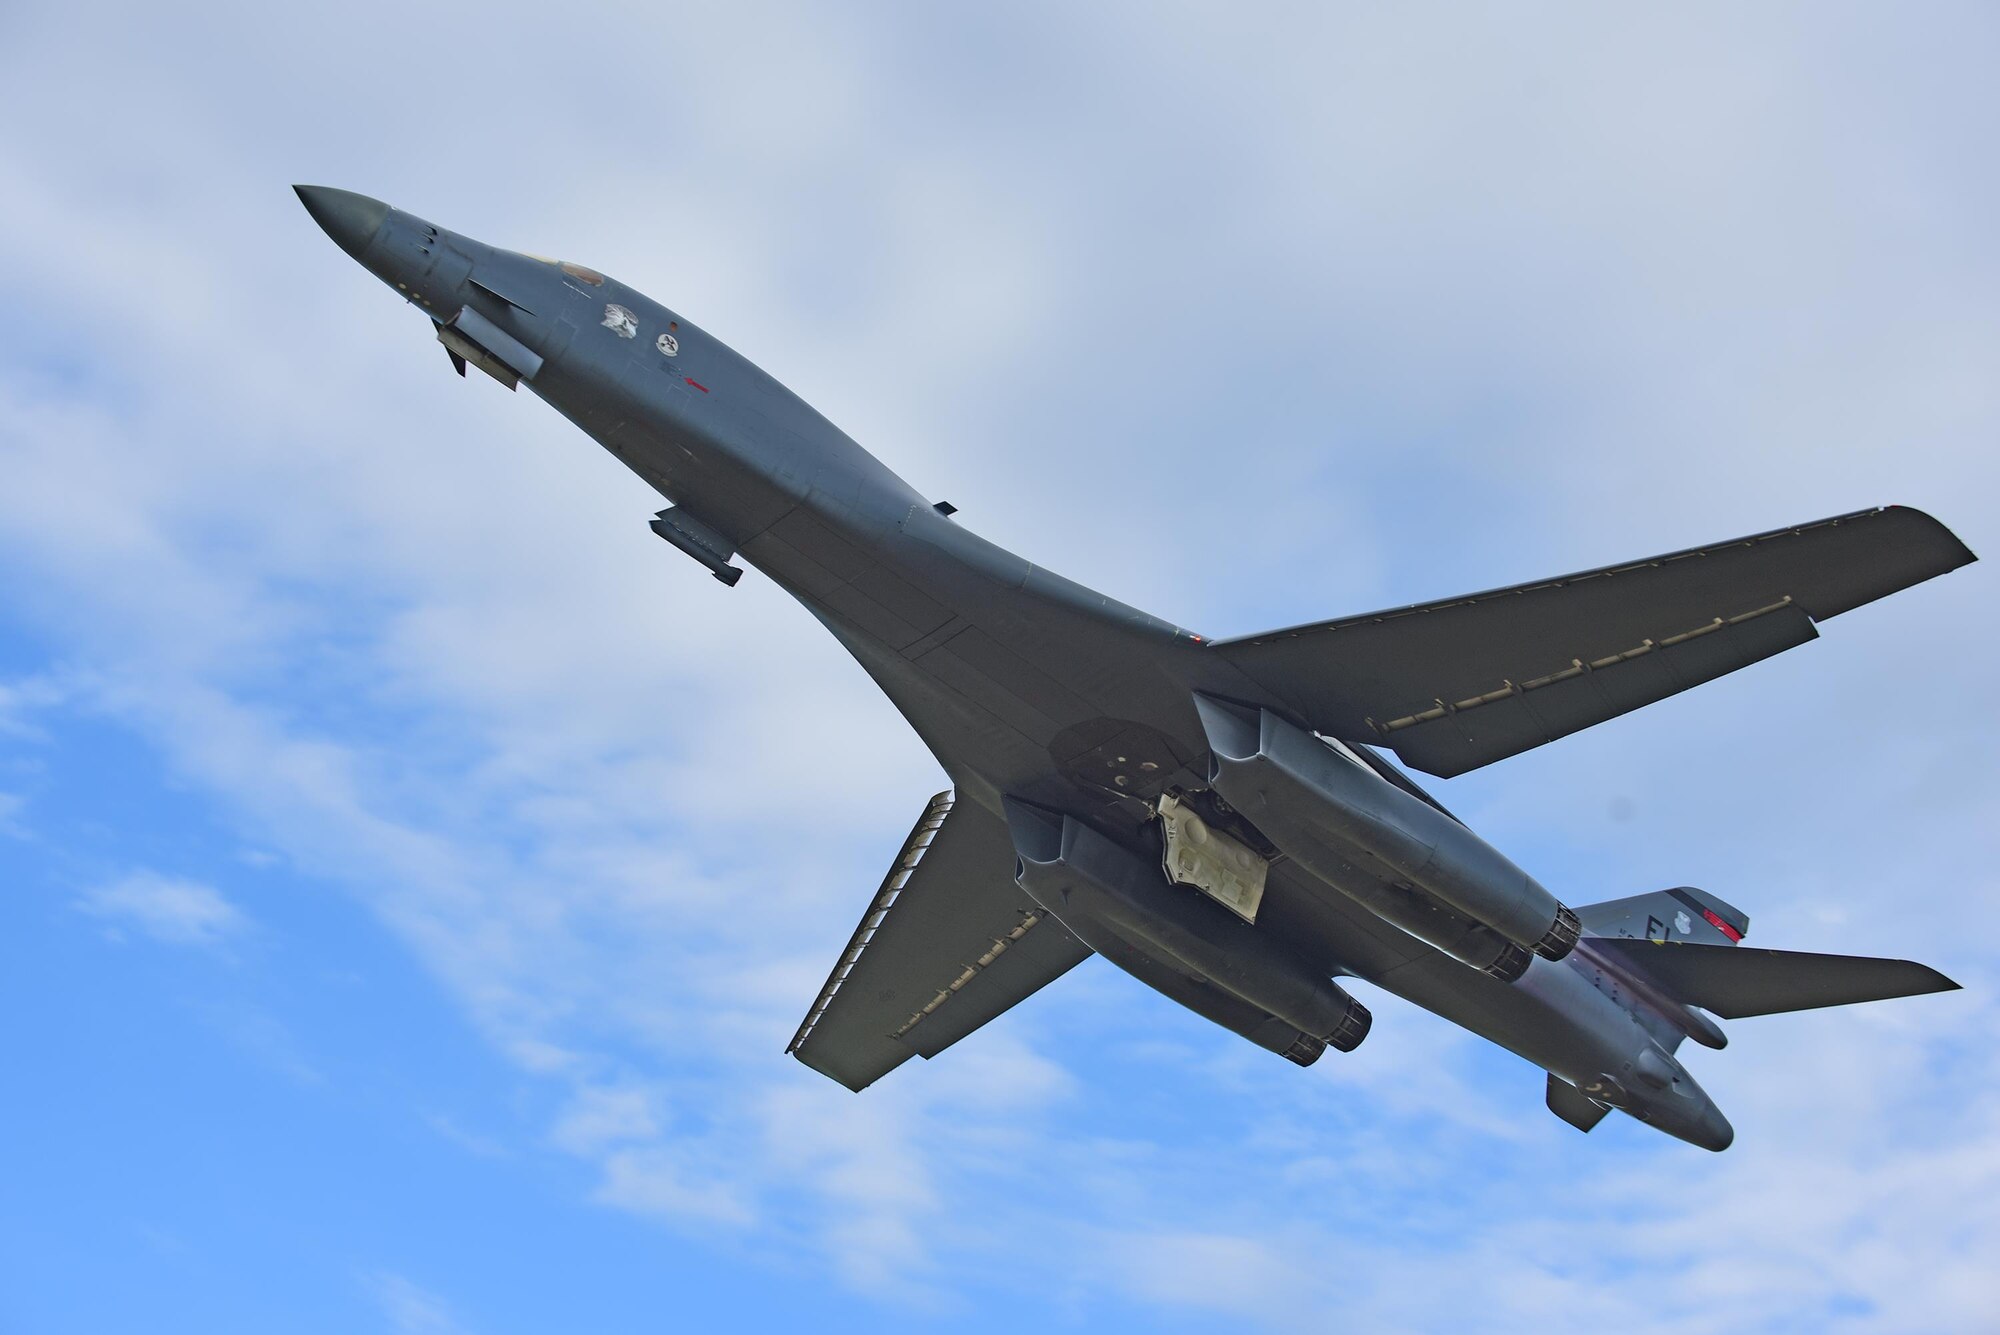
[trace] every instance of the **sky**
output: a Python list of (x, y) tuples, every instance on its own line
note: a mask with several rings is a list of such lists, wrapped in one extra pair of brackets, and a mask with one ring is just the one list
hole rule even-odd
[(2000, 550), (2000, 190), (1990, 169), (2000, 118), (1991, 6), (453, 5), (122, 5), (0, 4), (0, 1222), (0, 1332), (869, 1330), (1542, 1331), (1552, 1318), (1635, 1332), (1959, 1332), (2000, 1326), (2000, 945), (1984, 930), (2000, 859), (1993, 566), (1979, 564), (1829, 623), (1820, 642), (1434, 791), (1570, 904), (1697, 884), (1748, 911), (1756, 945), (1918, 957), (1965, 984), (1960, 993), (1732, 1024), (1730, 1049), (1688, 1058), (1738, 1131), (1714, 1156), (1614, 1116), (1585, 1138), (1544, 1111), (1539, 1070), (1375, 991), (1371, 1041), (1302, 1072), (1091, 962), (970, 1039), (855, 1096), (783, 1056), (785, 1043), (942, 772), (834, 641), (755, 571), (728, 590), (645, 530), (658, 498), (533, 397), (454, 377), (424, 322), (325, 240), (289, 191), (300, 180), (359, 190), (491, 243), (587, 262), (673, 305), (773, 373), (969, 526), (1040, 563), (1213, 638), (1506, 584), (1894, 502), (1929, 509), (1985, 554)]

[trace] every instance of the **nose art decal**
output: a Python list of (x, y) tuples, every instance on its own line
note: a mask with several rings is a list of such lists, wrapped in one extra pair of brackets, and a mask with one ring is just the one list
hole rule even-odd
[(630, 339), (636, 336), (638, 323), (636, 315), (625, 307), (615, 304), (608, 304), (604, 310), (602, 326), (613, 330), (621, 338)]

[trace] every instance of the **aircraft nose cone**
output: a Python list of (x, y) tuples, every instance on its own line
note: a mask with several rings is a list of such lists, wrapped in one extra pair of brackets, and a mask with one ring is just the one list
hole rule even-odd
[(352, 257), (358, 259), (387, 216), (390, 207), (380, 201), (357, 193), (323, 186), (295, 185), (294, 189), (306, 209), (327, 234)]

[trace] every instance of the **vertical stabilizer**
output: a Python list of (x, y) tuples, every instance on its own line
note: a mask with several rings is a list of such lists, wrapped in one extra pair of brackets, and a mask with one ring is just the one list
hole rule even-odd
[(1687, 942), (1711, 945), (1734, 945), (1748, 933), (1749, 916), (1711, 893), (1691, 887), (1681, 887), (1578, 907), (1585, 935), (1643, 940)]

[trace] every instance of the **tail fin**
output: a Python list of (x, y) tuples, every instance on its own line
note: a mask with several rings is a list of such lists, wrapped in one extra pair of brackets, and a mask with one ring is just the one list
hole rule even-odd
[[(1584, 906), (1574, 910), (1585, 929), (1578, 956), (1622, 984), (1612, 995), (1630, 994), (1624, 1003), (1658, 1046), (1640, 1055), (1642, 1064), (1649, 1053), (1674, 1072), (1673, 1086), (1678, 1093), (1683, 1082), (1703, 1103), (1691, 1119), (1671, 1099), (1634, 1106), (1612, 1094), (1615, 1105), (1694, 1144), (1721, 1150), (1733, 1134), (1717, 1109), (1670, 1057), (1685, 1036), (1717, 1049), (1727, 1040), (1705, 1011), (1729, 1020), (1958, 989), (1958, 984), (1928, 966), (1911, 961), (1738, 947), (1749, 926), (1747, 915), (1717, 897), (1689, 886)], [(1545, 1101), (1552, 1113), (1587, 1133), (1607, 1114), (1605, 1101), (1550, 1073)], [(1663, 1108), (1679, 1120), (1661, 1121)], [(1586, 1087), (1605, 1095), (1599, 1084)]]
[(1712, 945), (1734, 945), (1748, 933), (1749, 919), (1745, 913), (1710, 893), (1691, 887), (1682, 887), (1579, 907), (1577, 911), (1585, 933), (1593, 937), (1630, 938), (1652, 941), (1686, 941)]
[(1730, 1019), (1889, 999), (1958, 989), (1959, 985), (1929, 966), (1905, 960), (1754, 949), (1691, 942), (1613, 937), (1595, 943), (1619, 954), (1659, 985), (1670, 997)]

